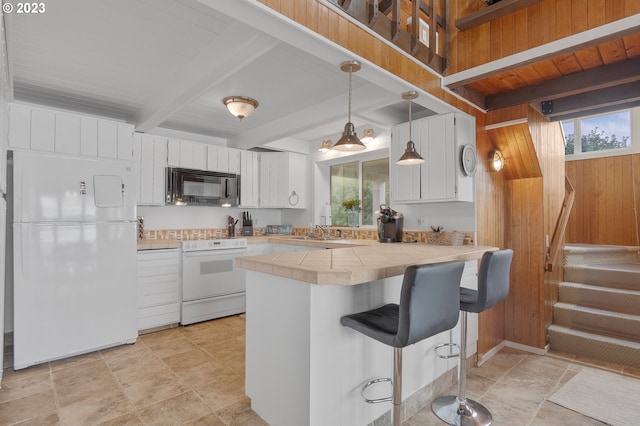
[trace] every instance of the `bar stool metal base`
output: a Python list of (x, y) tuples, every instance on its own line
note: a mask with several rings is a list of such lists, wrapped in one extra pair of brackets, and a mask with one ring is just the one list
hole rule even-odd
[(436, 399), (432, 402), (432, 410), (436, 416), (450, 425), (465, 426), (488, 426), (492, 424), (492, 416), (488, 409), (479, 403), (475, 401), (468, 399), (462, 404), (458, 397), (454, 396), (443, 396)]

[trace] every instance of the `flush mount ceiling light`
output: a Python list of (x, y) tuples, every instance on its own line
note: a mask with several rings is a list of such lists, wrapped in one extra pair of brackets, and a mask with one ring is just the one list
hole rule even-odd
[(501, 171), (505, 165), (506, 161), (502, 153), (498, 149), (494, 149), (489, 152), (488, 161), (490, 170), (497, 172)]
[(352, 82), (352, 73), (360, 70), (362, 65), (357, 61), (354, 60), (350, 61), (346, 61), (341, 63), (340, 69), (344, 72), (349, 72), (349, 88), (348, 121), (345, 125), (343, 133), (341, 137), (337, 142), (333, 149), (340, 151), (358, 151), (366, 149), (366, 147), (358, 138), (353, 124), (351, 121), (351, 104)]
[(418, 98), (418, 93), (414, 91), (410, 91), (402, 93), (402, 99), (408, 100), (409, 104), (409, 141), (407, 142), (405, 151), (403, 155), (395, 162), (399, 165), (408, 165), (421, 164), (425, 162), (425, 161), (416, 150), (414, 142), (412, 141), (412, 137), (411, 108), (412, 100)]
[(373, 140), (374, 134), (374, 130), (372, 129), (366, 129), (363, 131), (363, 135), (361, 139), (360, 139), (363, 143), (367, 144)]
[(324, 140), (322, 143), (321, 147), (318, 149), (319, 151), (325, 153), (332, 149), (331, 148), (332, 141), (330, 140)]
[(237, 117), (241, 120), (246, 117), (250, 116), (258, 106), (258, 102), (251, 98), (240, 96), (232, 96), (226, 97), (223, 100), (224, 105), (226, 106), (230, 113)]

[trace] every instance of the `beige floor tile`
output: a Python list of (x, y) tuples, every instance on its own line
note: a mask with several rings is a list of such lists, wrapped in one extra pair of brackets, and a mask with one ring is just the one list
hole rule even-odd
[(200, 418), (209, 414), (212, 412), (194, 392), (190, 391), (174, 397), (151, 405), (143, 409), (138, 411), (138, 415), (144, 424), (155, 425), (173, 425)]
[(46, 372), (34, 375), (28, 375), (14, 380), (6, 381), (3, 378), (2, 389), (0, 389), (0, 403), (21, 398), (35, 394), (54, 390), (50, 374), (47, 370)]
[(145, 425), (136, 413), (129, 413), (100, 423), (96, 426), (140, 426)]
[(52, 371), (53, 381), (56, 387), (73, 385), (73, 384), (85, 382), (90, 378), (103, 375), (110, 375), (111, 372), (106, 362), (101, 358), (93, 359), (83, 363), (79, 363), (73, 367), (65, 368), (61, 368)]
[(19, 423), (19, 426), (44, 426), (42, 425), (53, 426), (59, 425), (61, 424), (58, 413), (55, 413), (41, 417), (32, 418), (28, 420), (23, 421)]
[(64, 385), (56, 385), (56, 391), (58, 400), (60, 407), (65, 407), (72, 404), (95, 399), (99, 399), (121, 395), (122, 393), (114, 376), (109, 372), (106, 373), (89, 376), (83, 381), (69, 383)]
[(166, 357), (187, 352), (191, 350), (196, 349), (196, 346), (187, 339), (179, 335), (175, 335), (175, 337), (171, 340), (166, 341), (154, 344), (148, 346), (158, 358), (166, 358)]
[(247, 397), (244, 392), (244, 378), (225, 367), (216, 371), (215, 375), (210, 380), (203, 384), (199, 385), (193, 385), (192, 387), (209, 407), (214, 411), (243, 400)]
[(100, 352), (105, 360), (111, 357), (115, 357), (122, 356), (128, 354), (147, 348), (147, 345), (139, 338), (135, 344), (127, 344), (105, 349), (101, 350)]
[(129, 383), (123, 386), (124, 392), (132, 403), (138, 408), (142, 408), (152, 404), (184, 393), (190, 390), (183, 380), (182, 380), (172, 372), (163, 376), (151, 377), (144, 380)]
[(153, 354), (151, 350), (145, 349), (136, 353), (128, 354), (126, 356), (108, 359), (107, 361), (110, 365), (113, 372), (121, 384), (125, 385), (130, 383), (142, 381), (151, 377), (160, 376), (171, 373), (171, 370), (159, 359)]
[(212, 357), (201, 349), (196, 348), (186, 352), (170, 356), (162, 359), (172, 371), (177, 372), (208, 363), (212, 361)]
[(63, 359), (54, 361), (50, 363), (51, 370), (54, 371), (66, 368), (74, 368), (82, 365), (83, 364), (102, 360), (101, 352), (97, 351), (86, 354)]
[(266, 422), (258, 415), (250, 409), (250, 400), (246, 397), (242, 399), (216, 411), (216, 415), (222, 419), (224, 423), (230, 426), (268, 426), (268, 423)]
[(117, 391), (113, 391), (105, 395), (80, 400), (60, 408), (60, 417), (62, 422), (66, 425), (95, 425), (112, 420), (135, 411), (135, 407), (131, 404), (122, 391)]
[(25, 369), (17, 370), (13, 370), (13, 368), (3, 369), (3, 375), (2, 382), (3, 384), (9, 382), (13, 380), (19, 380), (30, 376), (39, 375), (43, 373), (50, 373), (50, 368), (49, 363), (44, 363), (38, 365), (29, 367)]
[(176, 373), (180, 378), (184, 380), (186, 384), (194, 389), (205, 385), (216, 380), (217, 375), (221, 372), (225, 370), (225, 367), (220, 363), (212, 359), (210, 362), (183, 370)]
[(211, 413), (197, 419), (189, 421), (183, 424), (186, 426), (227, 426), (216, 414)]
[(17, 423), (21, 421), (41, 419), (56, 413), (55, 397), (53, 390), (50, 390), (42, 392), (36, 393), (25, 397), (0, 403), (0, 424), (7, 425)]

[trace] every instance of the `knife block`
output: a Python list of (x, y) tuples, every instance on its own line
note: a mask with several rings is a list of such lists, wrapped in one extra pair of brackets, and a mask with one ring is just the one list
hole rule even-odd
[(242, 229), (242, 233), (241, 231), (242, 236), (253, 236), (253, 226), (243, 226)]

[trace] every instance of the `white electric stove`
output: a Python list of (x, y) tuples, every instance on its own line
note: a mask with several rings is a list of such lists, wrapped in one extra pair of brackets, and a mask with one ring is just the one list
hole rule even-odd
[(245, 312), (245, 271), (241, 269), (235, 269), (234, 262), (236, 257), (246, 255), (247, 249), (247, 240), (243, 238), (183, 241), (182, 246), (183, 257), (182, 272), (182, 299), (181, 324), (185, 325)]

